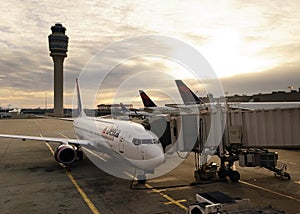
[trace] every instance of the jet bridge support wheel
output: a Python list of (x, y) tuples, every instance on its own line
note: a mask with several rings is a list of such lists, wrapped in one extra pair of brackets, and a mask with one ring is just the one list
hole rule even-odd
[(221, 181), (226, 180), (226, 177), (229, 177), (232, 183), (233, 182), (238, 182), (240, 179), (240, 173), (238, 171), (234, 170), (233, 170), (230, 168), (220, 168), (218, 172), (218, 176)]
[(238, 182), (240, 179), (240, 173), (238, 171), (232, 170), (229, 172), (229, 177), (232, 182)]
[(218, 172), (218, 176), (220, 180), (225, 180), (227, 176), (227, 174), (226, 170), (221, 170), (221, 168)]

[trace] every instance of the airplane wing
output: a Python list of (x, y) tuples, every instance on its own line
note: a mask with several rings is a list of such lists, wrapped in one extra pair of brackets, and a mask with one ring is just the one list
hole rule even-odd
[(57, 118), (58, 120), (69, 121), (74, 121), (74, 118)]
[(35, 140), (40, 141), (51, 142), (63, 144), (76, 144), (84, 146), (86, 145), (90, 145), (92, 143), (86, 140), (72, 139), (63, 138), (47, 137), (30, 136), (24, 135), (14, 135), (0, 134), (0, 138), (5, 138), (20, 139), (24, 141), (27, 140)]
[(232, 110), (242, 110), (247, 111), (254, 110), (250, 108), (238, 107), (229, 106), (229, 109)]

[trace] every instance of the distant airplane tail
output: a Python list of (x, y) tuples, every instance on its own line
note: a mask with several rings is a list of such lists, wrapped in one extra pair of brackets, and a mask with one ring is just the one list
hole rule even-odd
[(192, 90), (185, 85), (182, 80), (175, 80), (176, 84), (181, 96), (183, 101), (185, 105), (199, 104), (204, 103), (199, 97), (194, 94)]
[(144, 107), (157, 107), (156, 105), (150, 98), (143, 90), (139, 90), (140, 95), (143, 103), (144, 105)]
[(123, 113), (128, 112), (129, 112), (131, 111), (127, 109), (123, 103), (120, 103), (121, 110)]
[(86, 115), (83, 109), (82, 104), (80, 92), (78, 79), (76, 77), (76, 81), (77, 97), (77, 110), (79, 118), (80, 116), (82, 117), (86, 116)]

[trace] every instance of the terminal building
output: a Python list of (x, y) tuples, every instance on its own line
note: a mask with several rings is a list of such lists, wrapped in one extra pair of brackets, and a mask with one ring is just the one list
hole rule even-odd
[(280, 91), (270, 93), (262, 94), (262, 93), (251, 95), (241, 95), (227, 96), (227, 101), (232, 102), (299, 102), (300, 100), (300, 87), (297, 92), (297, 90), (291, 90), (290, 92)]
[[(112, 111), (114, 111), (114, 113), (119, 112), (121, 112), (120, 108), (121, 108), (120, 104), (100, 104), (98, 105), (97, 106), (97, 116), (100, 116), (111, 115)], [(128, 109), (132, 109), (133, 107), (133, 105), (131, 104), (124, 104), (124, 106)]]

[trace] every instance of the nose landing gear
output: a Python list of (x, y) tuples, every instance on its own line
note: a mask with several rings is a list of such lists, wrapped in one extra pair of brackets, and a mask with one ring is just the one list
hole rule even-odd
[(144, 175), (138, 175), (137, 178), (137, 182), (140, 184), (145, 184), (146, 182), (146, 176)]

